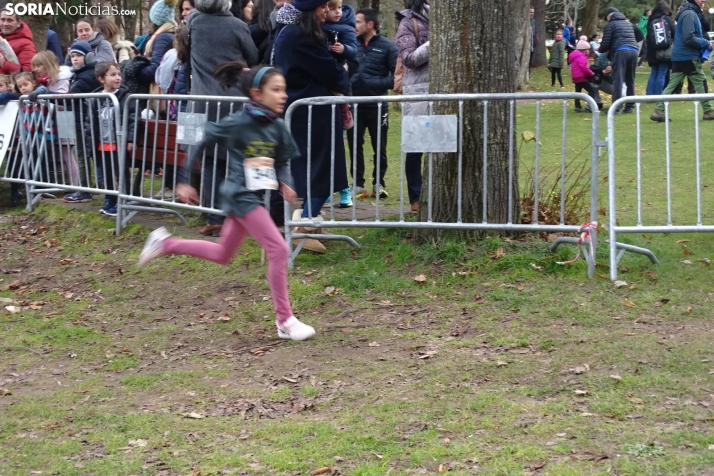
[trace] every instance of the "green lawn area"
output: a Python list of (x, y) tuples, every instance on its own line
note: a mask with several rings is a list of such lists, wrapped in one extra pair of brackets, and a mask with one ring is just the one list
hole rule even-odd
[[(326, 255), (300, 254), (289, 277), (295, 315), (318, 329), (314, 339), (298, 343), (278, 340), (260, 249), (250, 239), (227, 268), (186, 257), (162, 257), (140, 270), (135, 263), (149, 229), (133, 224), (118, 238), (111, 233), (113, 222), (45, 202), (30, 214), (14, 210), (0, 216), (0, 306), (0, 475), (207, 475), (230, 474), (281, 475), (411, 475), (415, 474), (492, 475), (714, 475), (712, 272), (707, 260), (714, 257), (714, 240), (707, 234), (632, 234), (620, 240), (651, 248), (662, 262), (658, 267), (633, 254), (622, 258), (618, 288), (608, 280), (606, 233), (600, 235), (597, 276), (587, 280), (583, 260), (566, 267), (555, 263), (573, 257), (572, 246), (550, 255), (544, 237), (527, 234), (469, 242), (450, 240), (420, 245), (407, 230), (341, 230), (361, 243), (361, 250), (330, 241)], [(693, 215), (693, 130), (687, 104), (675, 104), (672, 127), (673, 214), (676, 222), (690, 223)], [(642, 121), (643, 222), (666, 223), (664, 191), (664, 125)], [(617, 117), (618, 205), (620, 224), (636, 224), (634, 169), (637, 149), (634, 116)], [(562, 155), (562, 103), (541, 104), (541, 177), (559, 168)], [(574, 114), (569, 104), (565, 161), (589, 161), (589, 116)], [(535, 104), (518, 107), (518, 131), (535, 131)], [(712, 134), (702, 133), (702, 184), (710, 177)], [(388, 157), (399, 157), (399, 119), (392, 113)], [(533, 164), (535, 142), (519, 144), (523, 170)], [(608, 172), (604, 161), (600, 168), (600, 207), (606, 208)], [(543, 69), (535, 71), (532, 84), (549, 86)], [(0, 184), (0, 207), (8, 202), (7, 184)], [(390, 167), (387, 184), (398, 184), (397, 167)], [(637, 74), (639, 88), (648, 76)]]

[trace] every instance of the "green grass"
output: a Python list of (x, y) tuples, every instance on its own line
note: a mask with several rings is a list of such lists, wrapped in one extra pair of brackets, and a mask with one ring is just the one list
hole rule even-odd
[[(301, 254), (288, 278), (295, 315), (318, 328), (316, 338), (305, 342), (278, 342), (258, 246), (248, 239), (233, 263), (223, 267), (184, 257), (163, 257), (138, 270), (134, 265), (148, 230), (133, 224), (118, 238), (107, 232), (113, 224), (95, 216), (44, 203), (30, 215), (18, 212), (0, 217), (0, 297), (17, 300), (23, 311), (0, 316), (0, 366), (3, 370), (0, 402), (0, 474), (114, 475), (119, 474), (305, 474), (330, 465), (346, 475), (382, 475), (437, 474), (440, 466), (455, 475), (591, 475), (711, 474), (714, 469), (712, 418), (712, 270), (698, 260), (712, 255), (712, 240), (707, 234), (626, 236), (622, 239), (651, 247), (662, 261), (658, 267), (637, 256), (623, 257), (621, 275), (628, 286), (613, 288), (601, 266), (595, 279), (586, 279), (583, 260), (565, 267), (554, 263), (574, 256), (572, 247), (549, 254), (541, 237), (525, 235), (509, 240), (489, 236), (481, 241), (417, 244), (406, 230), (338, 230), (356, 238), (363, 247), (356, 252), (343, 243), (328, 243), (326, 255)], [(542, 103), (542, 168), (559, 168), (562, 104)], [(585, 117), (571, 115), (566, 153), (574, 158), (589, 142)], [(624, 163), (632, 149), (631, 117), (620, 116)], [(519, 107), (519, 130), (533, 130), (534, 105)], [(627, 196), (632, 167), (623, 163), (623, 196)], [(623, 197), (622, 223), (636, 218)], [(533, 141), (522, 146), (521, 159), (535, 155)], [(602, 234), (598, 262), (605, 263), (606, 247)], [(684, 180), (673, 185), (680, 193), (692, 192)], [(694, 264), (683, 265), (685, 248)], [(691, 218), (686, 205), (676, 215)], [(427, 276), (424, 284), (412, 280), (418, 274)], [(689, 165), (676, 162), (679, 176)], [(606, 173), (601, 169), (601, 198)], [(390, 135), (390, 148), (399, 141)]]

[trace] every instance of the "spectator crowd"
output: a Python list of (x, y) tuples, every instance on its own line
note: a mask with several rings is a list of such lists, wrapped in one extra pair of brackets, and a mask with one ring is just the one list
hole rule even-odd
[[(124, 184), (129, 184), (130, 170), (118, 170), (117, 150), (120, 145), (112, 127), (111, 100), (98, 99), (91, 108), (73, 101), (39, 100), (41, 94), (107, 93), (116, 96), (122, 113), (127, 106), (131, 127), (137, 127), (156, 110), (162, 119), (174, 120), (189, 105), (191, 112), (206, 113), (210, 122), (219, 122), (231, 113), (229, 102), (163, 101), (161, 109), (124, 101), (133, 93), (223, 96), (246, 96), (243, 88), (223, 82), (214, 73), (226, 64), (238, 62), (247, 68), (262, 65), (274, 67), (286, 77), (286, 108), (299, 99), (328, 96), (383, 96), (395, 87), (395, 69), (404, 95), (428, 93), (429, 49), (429, 0), (408, 0), (405, 10), (396, 13), (398, 24), (396, 43), (382, 35), (378, 13), (368, 8), (357, 10), (336, 0), (183, 0), (177, 5), (169, 0), (157, 0), (149, 10), (150, 31), (130, 42), (110, 18), (82, 18), (74, 24), (76, 39), (64, 50), (55, 31), (49, 28), (45, 51), (36, 52), (32, 31), (20, 16), (3, 9), (0, 13), (0, 107), (25, 94), (29, 99), (20, 107), (24, 134), (42, 138), (32, 143), (38, 155), (60, 159), (69, 186), (117, 190), (120, 173), (125, 176)], [(295, 189), (304, 206), (295, 212), (294, 220), (320, 221), (320, 209), (339, 193), (339, 207), (351, 207), (354, 195), (389, 196), (385, 176), (391, 161), (387, 154), (389, 110), (386, 104), (370, 103), (352, 107), (313, 106), (309, 126), (307, 107), (295, 110), (290, 130), (300, 155), (290, 161)], [(217, 197), (213, 205), (220, 209), (221, 194), (211, 191), (226, 174), (226, 155), (219, 147), (205, 151), (203, 197)], [(406, 174), (411, 210), (417, 212), (420, 194), (422, 154), (410, 153), (406, 159)], [(74, 110), (76, 131), (75, 139), (59, 138), (53, 114), (63, 108)], [(365, 182), (365, 133), (372, 138), (372, 184)], [(214, 234), (222, 229), (224, 216), (210, 216), (201, 233)], [(91, 193), (70, 190), (62, 199), (70, 204), (91, 201)], [(116, 195), (107, 194), (101, 213), (116, 217)], [(408, 103), (404, 108), (404, 114), (424, 114), (427, 103)], [(12, 183), (11, 204), (17, 207), (23, 197), (18, 185)], [(316, 240), (309, 240), (307, 248), (324, 253), (325, 247)], [(134, 129), (127, 135), (126, 152), (133, 151)], [(40, 177), (47, 179), (53, 169), (39, 166)], [(349, 164), (342, 137), (349, 137)]]

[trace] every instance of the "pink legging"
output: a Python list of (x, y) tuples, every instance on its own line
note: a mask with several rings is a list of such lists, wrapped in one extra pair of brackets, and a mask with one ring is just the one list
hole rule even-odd
[(293, 315), (290, 305), (287, 282), (287, 262), (289, 251), (286, 243), (265, 208), (260, 206), (242, 217), (228, 216), (225, 220), (217, 243), (200, 240), (187, 240), (173, 237), (166, 239), (163, 243), (163, 254), (177, 254), (188, 255), (208, 260), (223, 265), (228, 264), (233, 258), (237, 250), (247, 235), (251, 235), (267, 253), (268, 261), (267, 277), (270, 287), (277, 319), (281, 323)]

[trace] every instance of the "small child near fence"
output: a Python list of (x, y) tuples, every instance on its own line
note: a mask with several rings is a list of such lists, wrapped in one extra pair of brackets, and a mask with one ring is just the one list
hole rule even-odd
[[(118, 190), (119, 174), (124, 173), (124, 188), (128, 187), (129, 179), (129, 169), (119, 170), (118, 149), (114, 111), (111, 101), (101, 100), (98, 111), (92, 111), (92, 113), (98, 112), (98, 117), (94, 119), (95, 137), (99, 139), (97, 145), (98, 161), (103, 169), (106, 190)], [(128, 89), (122, 87), (121, 71), (119, 65), (113, 62), (99, 62), (95, 68), (96, 77), (103, 86), (103, 92), (115, 95), (119, 105), (120, 118), (129, 93)], [(117, 196), (113, 194), (105, 194), (105, 206), (100, 208), (100, 213), (113, 217), (117, 215)], [(133, 138), (136, 121), (136, 102), (131, 100), (127, 106), (129, 115), (128, 122), (127, 139)], [(133, 148), (133, 142), (127, 142), (127, 152), (131, 152)]]
[[(584, 89), (588, 94), (592, 98), (597, 102), (600, 101), (600, 96), (594, 87), (591, 85), (590, 80), (594, 75), (588, 66), (588, 54), (591, 48), (586, 36), (581, 36), (576, 46), (576, 50), (572, 51), (569, 56), (569, 61), (571, 64), (571, 72), (572, 80), (575, 85), (575, 92), (579, 93)], [(582, 109), (580, 99), (575, 99), (575, 112), (583, 112), (590, 111), (590, 108)], [(602, 109), (602, 103), (600, 102), (598, 104), (599, 109)]]
[(198, 192), (189, 185), (193, 166), (202, 156), (205, 149), (220, 145), (229, 151), (229, 171), (221, 188), (221, 202), (227, 215), (217, 243), (198, 240), (188, 240), (172, 237), (163, 226), (150, 234), (139, 258), (139, 266), (145, 265), (152, 259), (165, 254), (177, 254), (194, 256), (221, 264), (228, 264), (245, 238), (250, 234), (266, 250), (268, 259), (268, 277), (277, 319), (276, 324), (279, 338), (303, 340), (314, 335), (315, 329), (294, 317), (290, 304), (287, 282), (287, 263), (289, 248), (263, 205), (262, 189), (278, 189), (286, 200), (294, 203), (297, 199), (288, 162), (299, 156), (299, 151), (283, 121), (279, 116), (283, 111), (287, 97), (285, 79), (278, 70), (270, 67), (255, 67), (249, 70), (241, 62), (219, 64), (214, 71), (214, 76), (225, 90), (239, 82), (240, 89), (250, 100), (246, 102), (243, 111), (236, 112), (216, 123), (206, 123), (205, 138), (192, 152), (187, 163), (181, 167), (177, 195), (184, 203), (199, 205)]
[(0, 94), (2, 93), (11, 92), (12, 88), (12, 83), (11, 79), (9, 75), (0, 75)]
[(563, 38), (563, 31), (558, 29), (555, 33), (554, 42), (551, 48), (550, 59), (548, 67), (551, 73), (551, 86), (555, 87), (556, 76), (562, 89), (564, 89), (561, 72), (566, 60), (565, 55), (565, 48), (566, 42)]
[[(32, 95), (47, 94), (66, 94), (69, 90), (70, 79), (72, 75), (68, 66), (60, 65), (57, 58), (52, 52), (46, 50), (38, 53), (33, 57), (31, 63), (33, 71), (36, 75), (42, 86), (35, 91)], [(74, 141), (70, 139), (56, 139), (55, 145), (59, 145), (59, 153), (65, 166), (65, 172), (70, 185), (75, 186), (80, 186), (78, 165), (74, 157), (72, 149), (74, 145)], [(63, 106), (59, 100), (55, 107), (55, 111), (61, 110)]]

